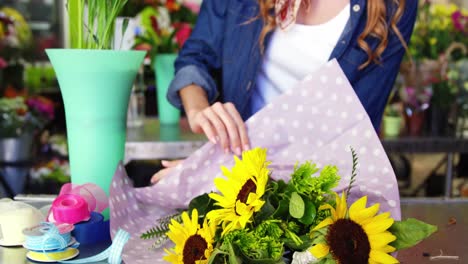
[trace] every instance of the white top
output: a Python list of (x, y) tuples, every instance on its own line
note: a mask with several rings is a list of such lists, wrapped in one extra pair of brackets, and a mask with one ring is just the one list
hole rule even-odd
[(252, 96), (251, 105), (254, 114), (273, 98), (288, 89), (294, 86), (307, 75), (312, 73), (318, 69), (327, 62), (343, 31), (350, 16), (350, 8), (349, 3), (339, 14), (330, 20), (322, 24), (316, 25), (311, 25), (295, 24), (289, 30), (285, 31), (278, 29), (274, 32), (270, 43), (266, 51), (261, 68), (257, 77), (257, 84)]

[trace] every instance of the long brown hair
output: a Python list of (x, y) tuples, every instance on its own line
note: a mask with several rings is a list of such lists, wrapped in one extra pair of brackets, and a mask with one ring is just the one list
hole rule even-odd
[[(388, 26), (387, 19), (387, 10), (385, 0), (369, 0), (367, 3), (367, 21), (363, 31), (357, 39), (358, 46), (367, 53), (368, 57), (367, 61), (360, 65), (360, 69), (364, 68), (373, 62), (378, 64), (380, 61), (380, 57), (388, 45), (388, 41), (389, 29), (395, 33), (401, 42), (404, 48), (407, 50), (407, 45), (401, 34), (401, 33), (397, 27), (397, 23), (403, 14), (405, 8), (406, 0), (391, 0), (396, 7), (396, 11), (392, 15), (390, 19), (390, 26)], [(264, 25), (260, 35), (259, 43), (263, 50), (265, 36), (276, 27), (276, 22), (275, 17), (271, 10), (274, 10), (275, 0), (259, 0), (260, 12), (259, 17), (263, 19)], [(379, 39), (379, 43), (373, 51), (365, 39), (369, 36)]]

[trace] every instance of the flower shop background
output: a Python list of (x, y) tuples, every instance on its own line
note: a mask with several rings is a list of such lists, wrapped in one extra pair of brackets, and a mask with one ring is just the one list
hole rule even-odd
[[(4, 119), (15, 115), (16, 126), (29, 131), (33, 138), (29, 156), (18, 161), (23, 171), (27, 171), (27, 180), (21, 192), (34, 193), (56, 193), (62, 184), (69, 181), (68, 159), (65, 130), (65, 118), (62, 99), (53, 70), (44, 52), (45, 48), (68, 47), (64, 4), (66, 0), (19, 1), (0, 0), (0, 94), (6, 107), (1, 108), (3, 118), (0, 127), (0, 138), (8, 138)], [(420, 1), (419, 17), (410, 45), (410, 52), (405, 59), (392, 96), (387, 107), (381, 129), (381, 137), (384, 142), (399, 142), (403, 140), (437, 138), (452, 139), (468, 137), (468, 89), (467, 85), (468, 63), (463, 47), (467, 42), (467, 13), (468, 1)], [(165, 83), (158, 83), (156, 64), (158, 56), (164, 55), (173, 59), (188, 36), (195, 21), (201, 0), (129, 0), (120, 16), (131, 18), (126, 32), (114, 42), (117, 49), (140, 49), (148, 51), (148, 56), (135, 81), (128, 112), (128, 129), (145, 129), (145, 120), (157, 118), (166, 122), (172, 133), (166, 136), (168, 140), (178, 140), (179, 127), (184, 125), (184, 113), (173, 113), (169, 116), (161, 117), (161, 108), (165, 103), (160, 93)], [(403, 196), (443, 196), (446, 167), (446, 153), (416, 154), (395, 151), (389, 154), (398, 178)], [(458, 196), (468, 196), (466, 157), (456, 153), (454, 157), (454, 168), (453, 195)], [(141, 176), (135, 181), (142, 185), (147, 184), (148, 177), (161, 165), (156, 161), (131, 161), (126, 168)], [(27, 102), (33, 99), (43, 102), (53, 114), (42, 120), (40, 126), (24, 126), (37, 110)], [(8, 193), (0, 187), (0, 197)], [(170, 70), (166, 79), (172, 78)], [(9, 165), (9, 169), (19, 169)]]

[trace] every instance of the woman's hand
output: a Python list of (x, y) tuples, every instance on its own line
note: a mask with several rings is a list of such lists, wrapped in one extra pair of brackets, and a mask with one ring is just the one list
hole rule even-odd
[(241, 155), (242, 151), (251, 148), (247, 134), (246, 127), (238, 111), (232, 103), (216, 103), (212, 105), (209, 104), (206, 93), (202, 87), (193, 84), (183, 88), (179, 92), (191, 129), (195, 133), (204, 133), (211, 142), (215, 144), (219, 143), (226, 154), (232, 151), (237, 155)]
[(182, 160), (175, 160), (171, 161), (163, 160), (161, 162), (164, 168), (160, 170), (152, 176), (151, 180), (151, 184), (155, 184), (164, 177), (166, 176), (166, 174), (170, 172), (173, 168), (179, 164)]
[(237, 155), (241, 155), (243, 150), (248, 150), (250, 147), (245, 124), (235, 106), (231, 103), (220, 103), (218, 102), (202, 109), (192, 109), (187, 112), (188, 120), (192, 131), (196, 133), (204, 133), (211, 142), (215, 144), (219, 143), (226, 154), (232, 151)]

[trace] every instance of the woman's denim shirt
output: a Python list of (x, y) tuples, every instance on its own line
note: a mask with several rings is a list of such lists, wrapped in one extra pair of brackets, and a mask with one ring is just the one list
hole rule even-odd
[[(250, 108), (250, 98), (262, 60), (262, 56), (259, 44), (259, 37), (263, 24), (262, 19), (255, 19), (259, 11), (257, 0), (203, 0), (199, 16), (193, 32), (182, 48), (175, 63), (176, 75), (169, 88), (167, 98), (175, 107), (182, 108), (181, 100), (178, 91), (188, 85), (195, 84), (203, 88), (206, 92), (211, 103), (217, 100), (223, 102), (232, 102), (245, 120), (252, 115)], [(379, 126), (386, 103), (399, 69), (405, 50), (395, 33), (390, 32), (387, 47), (381, 56), (381, 65), (373, 63), (361, 70), (357, 69), (368, 59), (367, 54), (357, 45), (357, 38), (365, 27), (367, 14), (366, 2), (375, 0), (350, 0), (351, 17), (329, 59), (336, 58), (367, 112), (376, 130)], [(406, 6), (403, 14), (397, 26), (407, 44), (413, 29), (417, 11), (417, 0), (406, 0)], [(371, 48), (375, 48), (379, 42), (376, 38), (370, 37), (367, 40)], [(386, 0), (388, 13), (395, 12), (390, 0)], [(268, 46), (270, 33), (265, 41)]]

